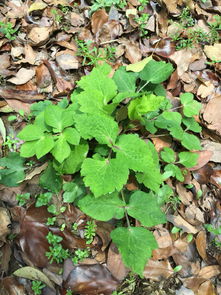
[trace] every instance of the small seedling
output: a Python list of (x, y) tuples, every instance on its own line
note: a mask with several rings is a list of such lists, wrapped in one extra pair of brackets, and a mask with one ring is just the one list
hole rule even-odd
[(176, 227), (174, 226), (171, 231), (172, 234), (175, 234), (181, 231), (181, 228)]
[(87, 241), (86, 240), (86, 244), (91, 244), (96, 234), (96, 224), (92, 221), (87, 221), (84, 232), (84, 237), (85, 237)]
[(142, 12), (148, 4), (149, 2), (149, 0), (139, 0), (139, 2), (138, 11)]
[(182, 268), (182, 266), (181, 265), (177, 265), (173, 270), (174, 274), (175, 273), (179, 272)]
[(17, 144), (21, 141), (15, 137), (15, 136), (11, 134), (7, 136), (6, 135), (6, 140), (3, 144), (3, 146), (6, 146), (10, 151), (15, 152), (17, 149)]
[(61, 23), (62, 19), (63, 19), (62, 15), (60, 15), (58, 11), (55, 9), (51, 9), (51, 12), (54, 18), (55, 22), (60, 23)]
[(142, 13), (141, 16), (137, 17), (135, 17), (135, 20), (139, 26), (140, 34), (141, 37), (143, 37), (147, 35), (148, 34), (148, 30), (146, 28), (147, 22), (149, 18), (150, 15), (146, 13)]
[(18, 205), (20, 206), (24, 206), (29, 200), (31, 196), (30, 197), (30, 193), (26, 193), (24, 194), (20, 194), (16, 195), (16, 200), (18, 201)]
[(188, 234), (187, 237), (187, 242), (190, 243), (193, 239), (193, 234)]
[(42, 293), (42, 289), (47, 286), (40, 281), (32, 281), (32, 289), (35, 295), (40, 295)]
[(80, 261), (81, 261), (86, 258), (89, 257), (89, 249), (83, 249), (85, 250), (77, 249), (74, 254), (75, 255), (72, 259), (72, 261), (74, 264), (78, 264), (79, 262)]
[(5, 23), (0, 21), (0, 33), (2, 33), (7, 39), (11, 40), (15, 40), (16, 37), (14, 36), (18, 29), (14, 29), (12, 23), (9, 22)]
[(45, 192), (47, 193), (43, 193), (37, 196), (37, 200), (35, 204), (35, 207), (39, 207), (47, 205), (49, 205), (51, 201), (53, 194), (49, 192)]
[(73, 294), (71, 290), (67, 290), (66, 293), (66, 295), (72, 295)]
[(49, 244), (53, 246), (49, 246), (49, 251), (45, 253), (46, 257), (48, 257), (51, 264), (54, 260), (57, 263), (61, 263), (70, 256), (69, 250), (67, 249), (65, 250), (60, 243), (63, 239), (63, 238), (57, 235), (53, 235), (50, 231), (46, 237), (48, 241)]
[(99, 9), (104, 8), (110, 8), (111, 6), (115, 6), (116, 8), (123, 9), (127, 4), (126, 0), (93, 0), (93, 5), (91, 7), (91, 13), (94, 12)]
[(56, 221), (56, 217), (51, 217), (47, 218), (47, 220), (46, 225), (51, 226), (49, 225), (54, 225)]

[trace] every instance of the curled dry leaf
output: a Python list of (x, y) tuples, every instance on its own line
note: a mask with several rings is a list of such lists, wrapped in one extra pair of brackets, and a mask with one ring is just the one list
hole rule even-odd
[(198, 293), (197, 295), (215, 295), (217, 294), (211, 281), (210, 282), (209, 280), (201, 284), (199, 288)]
[(2, 279), (0, 279), (0, 294), (3, 295), (25, 295), (27, 294), (25, 289), (24, 285), (18, 282), (17, 278), (13, 277), (6, 277)]
[(210, 82), (212, 81), (206, 81), (205, 83), (200, 85), (197, 91), (197, 95), (201, 97), (201, 98), (205, 98), (215, 93), (215, 86)]
[(101, 9), (99, 10), (98, 10), (94, 13), (93, 14), (91, 19), (91, 23), (92, 31), (94, 34), (97, 34), (102, 27), (107, 21), (108, 23), (108, 15), (105, 10), (106, 9)]
[(119, 281), (113, 277), (105, 266), (98, 264), (93, 265), (81, 265), (75, 266), (63, 284), (64, 288), (69, 289), (76, 294), (81, 293), (79, 294), (86, 295), (99, 295), (97, 294), (111, 295), (113, 291), (118, 287)]
[(28, 37), (33, 43), (33, 45), (38, 46), (36, 45), (41, 45), (48, 41), (48, 40), (50, 36), (51, 31), (52, 33), (52, 28), (50, 27), (33, 27), (28, 35)]
[(221, 134), (221, 128), (220, 113), (219, 111), (221, 107), (221, 96), (217, 96), (217, 97), (212, 98), (207, 104), (204, 110), (203, 115), (203, 119), (208, 123), (207, 127), (210, 129), (214, 130), (220, 134)]
[(204, 51), (207, 56), (210, 60), (214, 60), (219, 61), (221, 60), (221, 44), (217, 43), (216, 44), (209, 46), (207, 45), (204, 47)]
[(11, 222), (8, 210), (6, 208), (0, 207), (0, 241), (6, 242), (4, 241), (6, 241), (6, 237), (10, 232), (10, 228)]
[(198, 276), (204, 278), (202, 279), (208, 280), (220, 274), (221, 270), (221, 269), (220, 265), (209, 265), (204, 267), (199, 271)]
[(198, 229), (190, 224), (184, 219), (179, 215), (167, 215), (167, 220), (173, 224), (175, 226), (180, 228), (185, 232), (195, 234), (199, 231)]
[(8, 78), (8, 82), (10, 82), (17, 85), (21, 85), (26, 83), (32, 79), (35, 75), (35, 71), (36, 70), (32, 69), (21, 68), (13, 78), (9, 79)]
[(108, 251), (107, 263), (107, 267), (114, 277), (121, 281), (122, 280), (126, 277), (129, 271), (130, 270), (126, 268), (123, 262), (120, 254), (117, 248), (114, 243), (111, 243), (111, 244)]
[(70, 50), (63, 50), (65, 51), (61, 51), (56, 54), (56, 60), (59, 66), (64, 70), (78, 69), (79, 67), (79, 63), (77, 58), (75, 52), (74, 52)]
[(200, 231), (197, 235), (196, 240), (196, 244), (197, 250), (199, 254), (205, 262), (206, 260), (207, 262), (207, 252), (206, 254), (207, 241), (206, 234), (204, 230)]
[(199, 169), (193, 172), (193, 175), (195, 179), (196, 179), (198, 183), (199, 181), (199, 184), (208, 184), (210, 182), (210, 178), (213, 173), (213, 168), (208, 164)]
[(150, 259), (146, 265), (144, 271), (144, 277), (155, 281), (160, 281), (160, 280), (169, 278), (173, 273), (173, 270), (168, 260), (161, 260), (163, 261), (154, 260)]

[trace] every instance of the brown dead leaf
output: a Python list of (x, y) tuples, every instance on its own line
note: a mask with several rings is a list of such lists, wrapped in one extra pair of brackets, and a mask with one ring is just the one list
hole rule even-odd
[(16, 85), (21, 85), (26, 83), (32, 79), (35, 75), (35, 71), (36, 70), (32, 69), (21, 68), (13, 78), (9, 79), (8, 78), (8, 82), (10, 82)]
[(221, 60), (221, 44), (219, 43), (215, 43), (217, 44), (211, 45), (212, 46), (207, 45), (204, 47), (204, 51), (207, 56), (210, 60), (214, 60), (219, 61)]
[(140, 48), (138, 44), (132, 41), (129, 41), (125, 40), (121, 43), (125, 45), (125, 56), (132, 64), (141, 61), (142, 57), (142, 54)]
[(218, 293), (216, 293), (213, 285), (211, 281), (207, 281), (203, 283), (202, 283), (199, 288), (197, 295), (215, 295)]
[(1, 247), (0, 252), (0, 273), (7, 273), (9, 268), (9, 264), (11, 257), (12, 253), (11, 246), (10, 247), (9, 243), (6, 243)]
[(194, 178), (200, 183), (198, 184), (208, 184), (210, 182), (210, 178), (213, 173), (213, 168), (208, 164), (199, 169), (194, 171), (193, 174)]
[(210, 161), (214, 162), (219, 163), (221, 162), (221, 144), (217, 142), (215, 142), (208, 140), (204, 140), (203, 142), (202, 140), (202, 145), (204, 149), (211, 153)]
[(48, 40), (50, 36), (51, 31), (52, 33), (52, 28), (50, 27), (33, 27), (28, 35), (28, 37), (33, 43), (33, 45), (38, 46), (36, 45), (41, 45), (48, 41)]
[(10, 228), (11, 222), (8, 210), (6, 208), (0, 207), (0, 226), (1, 224), (0, 229), (0, 241), (6, 242), (6, 237), (10, 232)]
[(97, 221), (96, 224), (97, 225), (96, 234), (100, 237), (102, 241), (102, 245), (101, 250), (103, 251), (107, 248), (111, 241), (110, 234), (113, 229), (113, 226), (110, 224), (105, 222), (99, 221)]
[(71, 12), (70, 17), (70, 21), (72, 26), (77, 27), (84, 25), (84, 20), (83, 16), (75, 12)]
[(170, 13), (175, 14), (179, 13), (179, 10), (177, 8), (178, 1), (176, 0), (163, 0), (163, 1), (165, 4)]
[(205, 98), (214, 93), (215, 93), (215, 87), (210, 81), (206, 81), (205, 83), (200, 85), (197, 91), (197, 95), (200, 96), (202, 97), (200, 98)]
[(93, 14), (91, 19), (91, 23), (92, 31), (94, 34), (97, 34), (105, 23), (108, 22), (108, 15), (105, 10), (106, 9), (100, 9), (98, 10), (94, 13)]
[(221, 100), (221, 96), (217, 96), (217, 97), (212, 98), (207, 104), (204, 110), (203, 115), (204, 120), (208, 123), (207, 127), (210, 129), (217, 131), (220, 135), (221, 133), (221, 123), (220, 118)]
[(26, 62), (32, 65), (34, 65), (36, 61), (37, 57), (37, 54), (29, 44), (25, 44), (24, 51), (25, 57), (23, 61), (24, 62)]
[(149, 260), (145, 267), (144, 272), (144, 276), (146, 279), (150, 279), (156, 281), (160, 281), (160, 280), (169, 278), (173, 273), (173, 270), (168, 260), (163, 260), (161, 261), (149, 259)]
[(0, 65), (0, 74), (3, 75), (5, 70), (10, 66), (10, 55), (6, 53), (5, 53), (1, 55), (0, 56), (0, 62), (1, 60)]
[(125, 278), (129, 271), (130, 270), (126, 268), (123, 262), (120, 254), (116, 246), (112, 243), (111, 244), (108, 251), (107, 262), (107, 267), (114, 277), (121, 281), (122, 280)]
[(44, 99), (44, 96), (41, 94), (37, 93), (37, 91), (33, 91), (29, 90), (25, 91), (7, 87), (0, 87), (0, 97), (6, 100), (14, 99), (19, 100), (25, 102), (30, 102), (42, 100)]
[(200, 231), (197, 235), (196, 240), (196, 246), (199, 254), (205, 262), (206, 260), (207, 262), (207, 255), (206, 251), (207, 243), (207, 239), (206, 234), (204, 230)]
[(188, 206), (189, 205), (191, 204), (193, 200), (193, 196), (192, 192), (187, 190), (182, 183), (178, 182), (176, 186), (176, 190), (178, 194), (179, 198), (183, 204)]
[(198, 276), (204, 278), (206, 280), (208, 280), (215, 276), (219, 275), (221, 271), (220, 265), (209, 265), (204, 267), (199, 271)]
[(213, 154), (213, 151), (209, 150), (202, 150), (204, 151), (200, 151), (196, 152), (199, 156), (197, 160), (197, 164), (193, 167), (192, 167), (187, 170), (193, 171), (197, 170), (203, 167), (204, 166), (210, 161)]
[(72, 270), (63, 284), (64, 288), (69, 289), (76, 294), (81, 293), (79, 294), (86, 295), (94, 295), (101, 294), (108, 295), (112, 293), (117, 287), (119, 283), (119, 281), (115, 279), (104, 265), (97, 264), (93, 265), (80, 265), (74, 266)]
[(195, 234), (199, 231), (198, 229), (190, 224), (184, 219), (179, 215), (167, 215), (167, 220), (173, 224), (175, 226), (180, 228), (185, 232)]
[(27, 294), (23, 284), (19, 283), (17, 279), (18, 278), (12, 277), (6, 277), (2, 279), (0, 279), (0, 294), (3, 295), (25, 295)]
[(75, 52), (72, 51), (67, 49), (68, 50), (61, 51), (56, 54), (56, 60), (59, 66), (64, 70), (78, 69), (80, 65), (76, 56)]
[[(36, 69), (36, 80), (37, 86), (45, 92), (45, 88), (46, 88), (52, 84), (52, 79), (49, 71), (47, 67), (43, 64), (40, 64)], [(50, 89), (49, 90), (50, 92)]]
[(38, 175), (43, 171), (46, 169), (48, 164), (46, 163), (44, 163), (44, 164), (38, 167), (37, 167), (32, 171), (28, 174), (26, 174), (26, 176), (24, 180), (29, 180), (33, 178), (34, 176)]

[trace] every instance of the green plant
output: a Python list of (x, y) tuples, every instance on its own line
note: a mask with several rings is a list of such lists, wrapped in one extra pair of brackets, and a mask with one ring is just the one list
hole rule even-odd
[(24, 194), (18, 194), (16, 195), (16, 199), (18, 202), (19, 206), (24, 206), (29, 200), (31, 196), (30, 197), (30, 193), (26, 193)]
[(182, 9), (182, 11), (179, 17), (181, 23), (184, 28), (189, 27), (190, 27), (194, 26), (195, 22), (195, 21), (192, 16), (190, 12), (190, 9), (188, 7), (184, 7), (186, 8)]
[[(134, 65), (128, 70), (124, 67), (120, 67), (110, 79), (111, 67), (107, 64), (103, 64), (93, 69), (89, 75), (82, 77), (71, 97), (71, 101), (69, 105), (65, 102), (58, 105), (45, 104), (35, 105), (36, 116), (32, 123), (27, 125), (17, 136), (24, 141), (21, 150), (21, 155), (28, 158), (36, 155), (38, 159), (50, 154), (50, 160), (47, 168), (40, 178), (40, 185), (57, 194), (63, 187), (64, 192), (63, 197), (68, 202), (73, 202), (86, 214), (96, 220), (107, 221), (113, 218), (120, 220), (121, 225), (114, 229), (111, 234), (112, 240), (118, 247), (125, 265), (141, 276), (145, 265), (157, 243), (150, 228), (158, 224), (166, 223), (166, 217), (161, 208), (173, 193), (170, 187), (163, 183), (170, 177), (183, 181), (186, 169), (195, 165), (198, 157), (196, 151), (201, 149), (200, 142), (195, 134), (201, 131), (200, 125), (195, 121), (194, 116), (199, 114), (200, 106), (191, 93), (185, 93), (180, 96), (180, 106), (173, 108), (161, 83), (168, 79), (173, 71), (171, 63), (158, 62), (150, 58), (139, 72), (132, 72)], [(51, 240), (48, 256), (52, 261), (60, 262), (71, 255), (68, 250), (64, 250), (59, 242)], [(151, 140), (144, 140), (152, 137), (166, 135), (174, 141), (173, 148), (163, 149), (160, 154), (160, 158)], [(139, 189), (130, 193), (126, 188), (129, 175), (135, 176), (139, 184)], [(74, 174), (74, 181), (62, 185), (62, 174)], [(127, 102), (128, 115), (120, 118), (119, 113)], [(89, 224), (88, 229), (88, 237), (92, 240), (94, 233), (93, 227)], [(139, 221), (142, 226), (134, 226), (134, 219)], [(54, 213), (60, 211), (52, 204)], [(138, 128), (138, 134), (134, 134), (134, 127)]]
[(1, 21), (0, 22), (0, 33), (2, 33), (7, 39), (11, 40), (15, 40), (16, 37), (14, 35), (17, 31), (19, 29), (14, 29), (13, 26), (13, 24), (9, 22), (5, 23)]
[(64, 249), (60, 243), (63, 239), (63, 238), (57, 235), (53, 235), (50, 231), (46, 237), (50, 245), (49, 247), (49, 251), (44, 254), (47, 256), (51, 264), (54, 261), (58, 263), (61, 263), (70, 256), (69, 250), (68, 249)]
[(84, 261), (82, 260), (88, 257), (89, 257), (89, 249), (83, 249), (85, 250), (79, 249), (77, 249), (76, 251), (75, 249), (74, 256), (72, 259), (72, 261), (74, 264), (78, 264), (79, 262), (80, 261)]
[(108, 60), (113, 61), (114, 59), (115, 48), (110, 46), (103, 48), (98, 48), (95, 46), (94, 46), (92, 41), (87, 41), (77, 40), (76, 38), (76, 42), (78, 46), (78, 48), (77, 55), (83, 57), (82, 65), (94, 65), (94, 66), (98, 65), (98, 62)]
[(87, 241), (86, 240), (86, 244), (91, 244), (96, 234), (96, 223), (95, 225), (94, 221), (87, 221), (87, 222), (84, 229), (84, 237), (85, 237)]
[(139, 2), (138, 11), (142, 12), (148, 4), (149, 2), (149, 0), (139, 0)]
[(73, 294), (71, 290), (67, 290), (66, 293), (66, 295), (72, 295)]
[(3, 146), (5, 146), (12, 152), (16, 152), (18, 143), (21, 141), (12, 134), (11, 134), (7, 136), (6, 135), (6, 140), (3, 144)]
[(121, 9), (125, 7), (127, 4), (126, 0), (94, 0), (92, 1), (93, 5), (91, 7), (91, 13), (94, 12), (99, 9), (104, 8), (108, 8), (112, 6), (114, 6)]
[(32, 289), (35, 295), (40, 295), (42, 293), (42, 289), (47, 286), (40, 281), (32, 281)]
[(61, 23), (61, 22), (63, 18), (63, 16), (58, 12), (59, 11), (53, 8), (52, 10), (51, 8), (51, 14), (53, 15), (55, 22), (60, 23)]
[(141, 16), (134, 17), (136, 18), (134, 19), (137, 23), (139, 25), (140, 35), (142, 37), (146, 36), (148, 34), (148, 30), (146, 28), (147, 22), (150, 16), (150, 15), (146, 13), (142, 13)]
[(37, 201), (36, 199), (35, 207), (40, 207), (45, 205), (49, 205), (50, 202), (52, 198), (52, 193), (48, 192), (44, 193), (43, 193), (37, 196)]

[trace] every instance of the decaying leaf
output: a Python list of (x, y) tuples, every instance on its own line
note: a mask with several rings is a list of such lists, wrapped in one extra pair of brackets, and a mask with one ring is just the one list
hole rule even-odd
[(10, 232), (10, 228), (11, 222), (8, 210), (6, 208), (0, 207), (0, 241), (6, 242), (4, 241), (6, 241), (6, 237)]
[(217, 43), (213, 45), (207, 45), (204, 47), (204, 51), (209, 59), (211, 60), (220, 61), (221, 59), (221, 44)]
[(219, 111), (221, 107), (221, 96), (217, 96), (213, 98), (207, 103), (207, 104), (204, 110), (203, 115), (204, 120), (208, 123), (207, 127), (210, 129), (217, 131), (220, 135), (221, 133), (221, 128), (220, 113)]
[(26, 83), (30, 80), (35, 76), (35, 71), (34, 69), (30, 69), (22, 68), (17, 72), (16, 76), (8, 80), (10, 82), (17, 85), (21, 85)]

